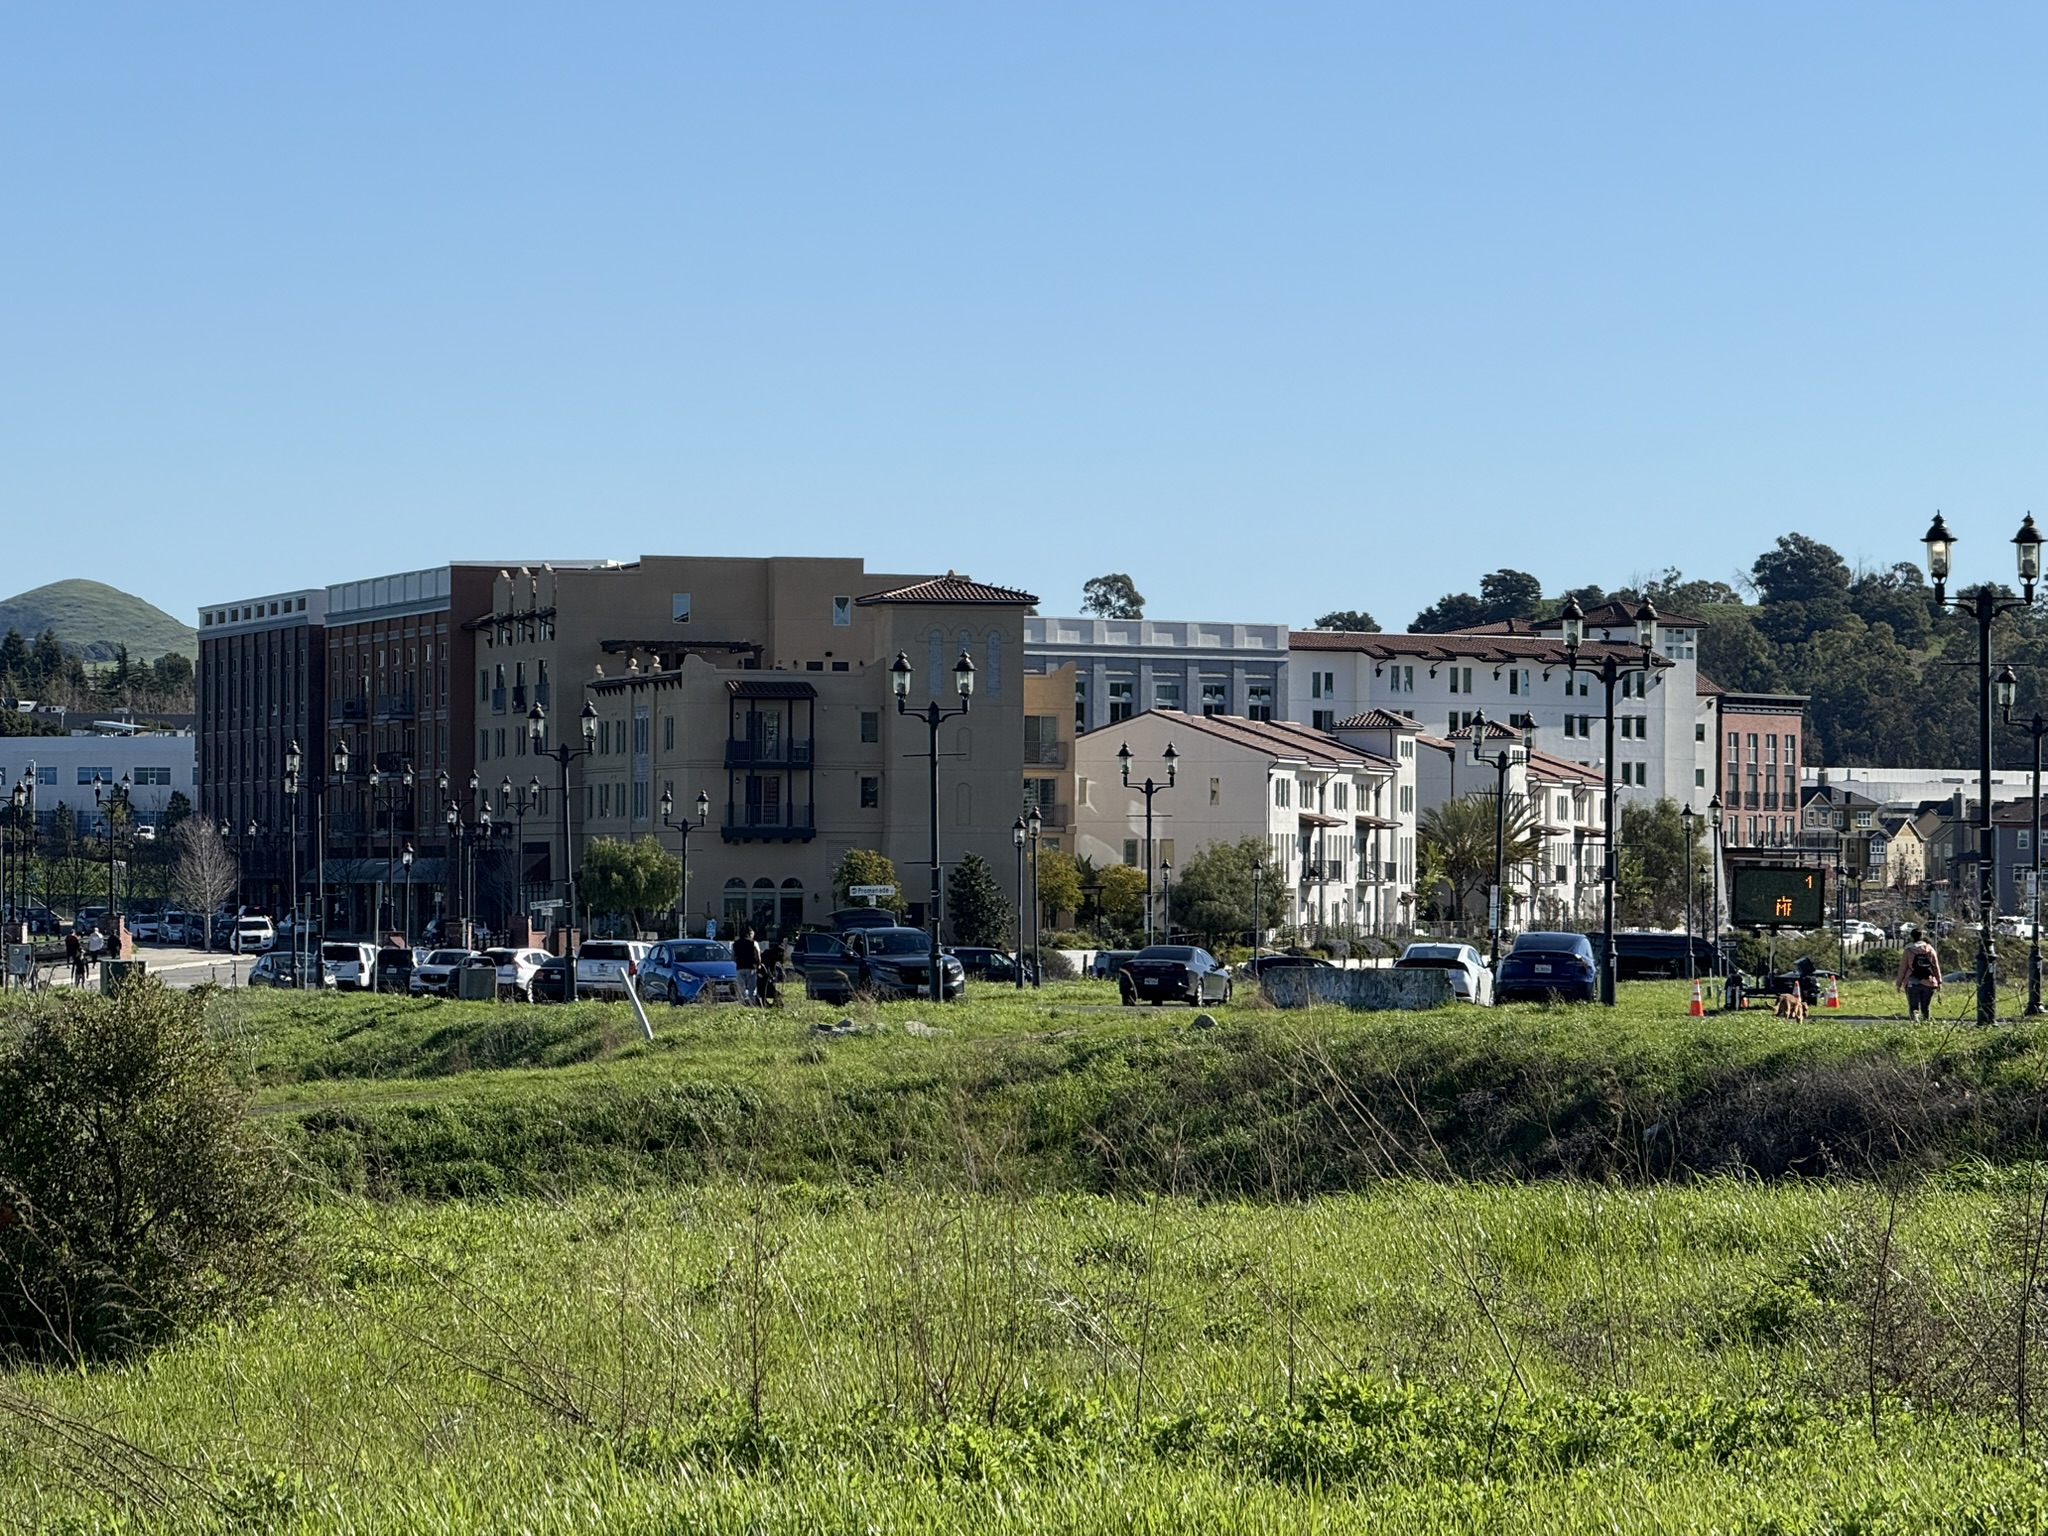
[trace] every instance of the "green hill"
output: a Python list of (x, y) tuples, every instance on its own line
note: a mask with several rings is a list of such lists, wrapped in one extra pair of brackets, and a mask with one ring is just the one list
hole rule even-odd
[(46, 629), (52, 630), (65, 649), (89, 662), (114, 660), (117, 647), (125, 643), (132, 658), (151, 661), (173, 650), (197, 660), (197, 632), (147, 601), (99, 582), (67, 578), (0, 601), (0, 635), (13, 628), (30, 640)]

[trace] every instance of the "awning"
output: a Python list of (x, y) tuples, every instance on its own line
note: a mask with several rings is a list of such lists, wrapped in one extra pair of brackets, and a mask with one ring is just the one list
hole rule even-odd
[(780, 699), (815, 699), (817, 695), (813, 685), (803, 681), (781, 679), (729, 680), (727, 687), (733, 696), (741, 698)]
[(1361, 814), (1354, 817), (1355, 825), (1361, 828), (1380, 830), (1397, 830), (1402, 824), (1395, 820)]
[(1303, 810), (1299, 815), (1299, 822), (1304, 825), (1331, 828), (1345, 826), (1346, 822), (1341, 818), (1327, 816)]

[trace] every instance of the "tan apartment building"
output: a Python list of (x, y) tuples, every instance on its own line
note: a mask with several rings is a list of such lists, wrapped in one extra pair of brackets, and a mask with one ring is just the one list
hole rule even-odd
[(1074, 834), (1077, 784), (1074, 749), (1074, 700), (1077, 670), (1071, 661), (1044, 672), (1031, 672), (1024, 675), (1024, 806), (1038, 809), (1042, 826), (1041, 847), (1057, 851), (1071, 849)]
[(689, 840), (689, 929), (742, 919), (776, 931), (824, 919), (833, 908), (832, 869), (847, 850), (871, 848), (893, 859), (913, 921), (923, 921), (929, 882), (929, 730), (921, 717), (896, 713), (889, 666), (900, 651), (913, 667), (909, 706), (957, 708), (954, 666), (963, 651), (975, 662), (975, 688), (968, 714), (940, 726), (940, 862), (947, 868), (971, 850), (1002, 872), (1012, 863), (1010, 827), (1024, 806), (1025, 703), (1021, 621), (1034, 596), (961, 577), (870, 574), (859, 559), (648, 556), (628, 565), (504, 570), (493, 585), (490, 610), (476, 617), (477, 762), (500, 824), (537, 777), (549, 815), (526, 815), (523, 840), (536, 851), (522, 885), (529, 910), (561, 895), (559, 765), (530, 757), (524, 731), (534, 703), (544, 706), (550, 742), (578, 739), (585, 701), (596, 711), (596, 751), (570, 767), (569, 819), (578, 861), (590, 839), (658, 835), (674, 850), (678, 835), (660, 824), (664, 792), (678, 820), (693, 819), (700, 792), (710, 807), (705, 829)]

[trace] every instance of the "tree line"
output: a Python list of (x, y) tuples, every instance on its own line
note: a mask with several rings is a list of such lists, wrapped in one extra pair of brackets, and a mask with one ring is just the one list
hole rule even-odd
[[(29, 641), (15, 628), (0, 637), (0, 701), (32, 700), (78, 712), (104, 708), (190, 713), (194, 709), (195, 677), (192, 661), (180, 652), (168, 652), (153, 662), (132, 658), (125, 645), (118, 647), (114, 660), (94, 667), (67, 651), (49, 628)], [(0, 713), (0, 734), (49, 734), (59, 728), (9, 709)]]

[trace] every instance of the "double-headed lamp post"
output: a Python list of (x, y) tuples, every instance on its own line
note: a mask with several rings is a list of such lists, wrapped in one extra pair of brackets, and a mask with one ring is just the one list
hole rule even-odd
[(1121, 745), (1117, 754), (1123, 785), (1143, 794), (1145, 807), (1144, 862), (1146, 880), (1144, 915), (1145, 942), (1149, 946), (1154, 940), (1155, 925), (1153, 891), (1154, 810), (1153, 801), (1156, 794), (1174, 786), (1176, 782), (1178, 753), (1169, 741), (1161, 757), (1166, 769), (1165, 782), (1157, 782), (1148, 776), (1139, 785), (1132, 785), (1131, 778), (1132, 753), (1127, 742)]
[(913, 709), (907, 704), (914, 672), (906, 653), (899, 651), (889, 671), (898, 716), (914, 716), (928, 725), (930, 870), (929, 926), (930, 932), (928, 957), (930, 997), (935, 1004), (943, 1002), (943, 978), (941, 968), (941, 945), (942, 877), (939, 835), (939, 728), (945, 721), (968, 714), (975, 681), (975, 667), (969, 654), (963, 650), (953, 669), (959, 706), (945, 709), (934, 699), (922, 710)]
[(1251, 862), (1252, 886), (1252, 921), (1253, 975), (1257, 975), (1256, 963), (1260, 956), (1262, 941), (1261, 879), (1264, 867), (1262, 859), (1254, 858)]
[(1686, 892), (1686, 980), (1696, 980), (1693, 954), (1694, 854), (1694, 828), (1696, 815), (1689, 802), (1681, 810)]
[(1710, 855), (1712, 863), (1712, 910), (1709, 924), (1714, 958), (1714, 976), (1719, 977), (1722, 973), (1722, 952), (1721, 948), (1722, 920), (1720, 895), (1721, 839), (1724, 810), (1723, 804), (1717, 793), (1710, 798), (1708, 809), (1710, 832)]
[[(2028, 897), (2030, 938), (2026, 1016), (2042, 1015), (2042, 961), (2040, 939), (2041, 838), (2042, 834), (2041, 789), (2044, 737), (2048, 737), (2048, 718), (2038, 711), (2019, 728), (2032, 738), (2031, 839), (2029, 869), (2034, 889)], [(2009, 663), (1999, 674), (1995, 687), (2003, 719), (2010, 725), (2017, 694), (2017, 676)]]
[(571, 848), (569, 765), (574, 759), (594, 754), (597, 729), (597, 714), (593, 704), (586, 700), (580, 714), (582, 745), (578, 747), (565, 742), (547, 747), (546, 709), (536, 700), (528, 714), (532, 755), (551, 757), (558, 763), (562, 823), (564, 904), (566, 925), (563, 931), (565, 956), (564, 1000), (573, 1003), (576, 995), (576, 958), (571, 937), (575, 930), (575, 902)]
[(1489, 904), (1490, 966), (1497, 971), (1499, 964), (1499, 946), (1506, 912), (1505, 866), (1505, 825), (1510, 767), (1527, 762), (1526, 747), (1514, 742), (1504, 743), (1498, 752), (1490, 754), (1485, 750), (1486, 734), (1490, 723), (1481, 711), (1476, 714), (1470, 727), (1473, 734), (1472, 761), (1477, 765), (1495, 768), (1497, 777), (1494, 864), (1491, 899)]
[(1026, 897), (1024, 881), (1024, 863), (1026, 846), (1030, 835), (1025, 818), (1020, 814), (1013, 825), (1012, 834), (1016, 858), (1015, 882), (1017, 895), (1016, 906), (1016, 965), (1015, 988), (1020, 991), (1025, 987), (1023, 974), (1026, 934)]
[(124, 820), (132, 788), (131, 775), (124, 773), (118, 785), (109, 784), (97, 775), (94, 779), (95, 804), (102, 809), (106, 822), (108, 853), (107, 873), (108, 921), (110, 925), (118, 922), (121, 913), (116, 894), (116, 856), (117, 816)]
[(293, 916), (293, 984), (303, 989), (304, 983), (300, 961), (300, 936), (302, 926), (298, 919), (300, 895), (298, 881), (298, 855), (300, 843), (300, 803), (302, 756), (300, 745), (295, 738), (288, 744), (284, 757), (285, 771), (283, 789), (290, 806), (290, 828), (288, 842), (288, 875), (290, 886), (290, 903)]
[(1996, 960), (1993, 924), (1997, 900), (1995, 827), (1992, 820), (1993, 722), (1994, 693), (1999, 694), (2002, 707), (2009, 708), (2015, 688), (1994, 687), (1991, 665), (1991, 632), (1998, 615), (2031, 608), (2040, 574), (2043, 538), (2029, 513), (2012, 541), (2024, 596), (2014, 599), (1989, 582), (1949, 599), (1945, 591), (1955, 539), (1938, 512), (1922, 540), (1927, 552), (1927, 568), (1934, 585), (1933, 602), (1937, 609), (1946, 606), (1975, 618), (1978, 630), (1978, 681), (1980, 724), (1980, 762), (1978, 884), (1980, 915), (1978, 952), (1976, 959), (1977, 1023), (1988, 1026), (1996, 1021)]
[(1029, 844), (1029, 857), (1031, 881), (1031, 897), (1029, 933), (1031, 964), (1031, 985), (1035, 989), (1041, 985), (1042, 975), (1040, 931), (1041, 916), (1039, 894), (1039, 873), (1040, 845), (1043, 823), (1039, 807), (1034, 803), (1026, 812), (1025, 820)]
[(687, 937), (688, 912), (687, 907), (689, 846), (691, 834), (706, 827), (708, 820), (709, 802), (708, 793), (700, 789), (695, 804), (695, 820), (678, 822), (673, 819), (673, 795), (666, 786), (659, 801), (662, 826), (680, 832), (680, 861), (678, 907), (678, 937)]
[(1646, 600), (1634, 615), (1641, 661), (1622, 661), (1613, 645), (1605, 646), (1597, 664), (1581, 664), (1580, 652), (1585, 636), (1585, 616), (1576, 598), (1569, 598), (1560, 616), (1567, 661), (1567, 677), (1582, 671), (1601, 680), (1605, 697), (1604, 784), (1604, 852), (1602, 1004), (1614, 1006), (1617, 963), (1615, 952), (1615, 900), (1618, 863), (1614, 760), (1615, 726), (1614, 704), (1617, 683), (1626, 677), (1639, 675), (1646, 681), (1654, 669), (1658, 617), (1653, 605)]
[(407, 840), (403, 845), (400, 857), (404, 878), (403, 935), (405, 947), (411, 947), (413, 930), (411, 889), (415, 850), (411, 841)]

